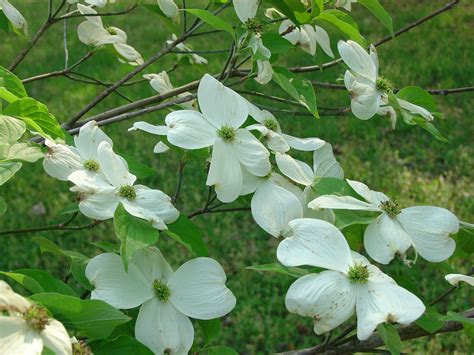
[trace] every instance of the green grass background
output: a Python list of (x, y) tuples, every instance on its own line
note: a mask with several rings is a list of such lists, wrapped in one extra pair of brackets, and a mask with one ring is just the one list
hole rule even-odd
[[(297, 136), (317, 136), (332, 143), (348, 178), (361, 181), (397, 199), (403, 206), (428, 204), (445, 207), (451, 210), (462, 220), (472, 221), (474, 206), (472, 197), (473, 155), (472, 93), (435, 98), (439, 109), (446, 118), (435, 123), (450, 142), (441, 143), (419, 128), (399, 125), (395, 132), (390, 129), (388, 120), (378, 117), (365, 122), (351, 117), (325, 117), (318, 121), (312, 118), (281, 114), (277, 115), (284, 131)], [(230, 286), (239, 300), (236, 309), (222, 321), (223, 329), (216, 342), (230, 346), (243, 353), (266, 353), (314, 345), (322, 340), (312, 332), (311, 320), (289, 314), (284, 307), (284, 296), (292, 279), (281, 275), (257, 273), (244, 268), (251, 265), (275, 262), (277, 240), (265, 234), (252, 220), (250, 213), (199, 215), (193, 221), (205, 230), (205, 240), (212, 256), (222, 264), (227, 272)], [(474, 73), (472, 30), (474, 23), (474, 3), (464, 0), (456, 8), (380, 47), (381, 74), (391, 79), (398, 87), (417, 85), (427, 88), (446, 88), (472, 85)], [(0, 220), (1, 229), (46, 225), (62, 220), (56, 213), (75, 199), (67, 184), (46, 176), (39, 163), (27, 165), (0, 190), (10, 207)], [(143, 184), (173, 194), (176, 182), (176, 170), (180, 156), (176, 151), (157, 156), (151, 151), (158, 138), (144, 133), (126, 132), (133, 122), (127, 121), (103, 129), (113, 138), (116, 151), (125, 153), (154, 168), (157, 175), (141, 180)], [(52, 78), (26, 85), (29, 95), (45, 103), (62, 123), (101, 91), (101, 87), (73, 82), (65, 78)], [(67, 271), (67, 262), (47, 254), (41, 255), (37, 246), (30, 241), (32, 234), (2, 236), (1, 245), (0, 269), (37, 268), (48, 270), (58, 277), (64, 277)], [(104, 24), (118, 26), (127, 32), (131, 44), (147, 58), (159, 49), (170, 33), (157, 17), (142, 8), (131, 15), (104, 19)], [(60, 23), (52, 27), (15, 72), (21, 78), (63, 68), (62, 27)], [(57, 231), (34, 234), (49, 238), (64, 248), (92, 256), (100, 252), (91, 242), (116, 241), (110, 220), (94, 229), (68, 233)], [(190, 161), (186, 167), (182, 190), (177, 206), (184, 213), (201, 208), (206, 197), (205, 170), (200, 162)], [(382, 2), (392, 15), (396, 30), (443, 5), (447, 1), (386, 0)], [(463, 332), (416, 340), (405, 345), (405, 350), (426, 353), (467, 352), (469, 341)], [(78, 70), (111, 83), (131, 70), (103, 50)], [(414, 266), (412, 280), (427, 299), (432, 299), (447, 288), (442, 269), (427, 269), (427, 263), (421, 260)], [(225, 58), (225, 54), (209, 56), (208, 66), (187, 66), (182, 64), (169, 76), (176, 86), (200, 78), (205, 72), (217, 73)], [(368, 41), (376, 41), (388, 32), (361, 6), (355, 5), (353, 14)], [(32, 34), (46, 15), (46, 1), (12, 1), (28, 19)], [(18, 37), (2, 33), (0, 41), (0, 65), (7, 66), (26, 42)], [(175, 268), (192, 256), (185, 249), (163, 236), (157, 243)], [(280, 65), (309, 65), (330, 60), (319, 51), (315, 58), (296, 50), (278, 59)], [(230, 38), (221, 34), (190, 39), (188, 43), (197, 49), (222, 49), (230, 47)], [(346, 92), (317, 89), (318, 104), (322, 106), (344, 106), (350, 102)], [(463, 288), (440, 305), (440, 310), (464, 310), (473, 302), (467, 288)], [(78, 41), (75, 29), (80, 20), (70, 21), (68, 39), (71, 64), (88, 49)], [(306, 79), (332, 81), (342, 77), (344, 69), (340, 66), (325, 71), (305, 74)], [(155, 94), (147, 82), (120, 90), (133, 100)], [(169, 69), (176, 61), (176, 55), (169, 55), (145, 71), (151, 73)], [(90, 113), (96, 113), (124, 104), (124, 100), (116, 95), (112, 95)], [(250, 81), (242, 87), (252, 90), (256, 89), (284, 97), (285, 93), (272, 83), (264, 88)], [(161, 123), (167, 112), (162, 111), (138, 119)], [(457, 260), (451, 263), (461, 273), (470, 267), (468, 261)], [(339, 33), (329, 28), (334, 53)], [(397, 273), (400, 268), (396, 263), (385, 269)], [(227, 10), (229, 21), (237, 22), (231, 10)], [(295, 155), (312, 162), (309, 154)], [(273, 106), (271, 101), (253, 100)], [(81, 217), (77, 223), (88, 221)]]

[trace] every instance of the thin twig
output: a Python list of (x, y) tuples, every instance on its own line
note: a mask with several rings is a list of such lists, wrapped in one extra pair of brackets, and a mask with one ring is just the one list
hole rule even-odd
[(175, 192), (172, 198), (172, 201), (173, 205), (178, 199), (182, 184), (182, 181), (184, 176), (183, 171), (186, 164), (186, 162), (184, 159), (184, 155), (180, 160), (178, 164), (177, 181)]
[(0, 231), (0, 235), (11, 235), (31, 233), (43, 231), (64, 230), (74, 231), (81, 230), (94, 227), (105, 221), (95, 220), (85, 225), (73, 226), (68, 226), (69, 223), (66, 222), (53, 225), (36, 227), (27, 228), (15, 229)]

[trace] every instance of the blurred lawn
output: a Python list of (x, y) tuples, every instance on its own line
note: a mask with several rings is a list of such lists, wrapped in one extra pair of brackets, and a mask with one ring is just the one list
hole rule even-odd
[[(277, 115), (285, 132), (301, 136), (317, 136), (332, 143), (348, 177), (365, 182), (374, 189), (386, 192), (404, 205), (427, 204), (449, 208), (462, 220), (472, 221), (474, 206), (472, 192), (474, 147), (472, 143), (474, 132), (472, 121), (472, 94), (462, 94), (436, 98), (439, 109), (446, 117), (436, 125), (449, 140), (447, 144), (439, 143), (421, 129), (401, 125), (394, 133), (386, 119), (376, 117), (366, 122), (349, 117), (325, 117), (318, 121), (308, 117)], [(229, 277), (229, 285), (238, 298), (238, 306), (223, 322), (224, 328), (217, 342), (228, 345), (244, 353), (265, 353), (313, 345), (321, 340), (312, 331), (311, 320), (288, 314), (284, 306), (284, 296), (292, 280), (276, 274), (263, 274), (245, 270), (246, 266), (274, 262), (277, 240), (268, 236), (253, 223), (249, 213), (201, 215), (194, 220), (198, 225), (209, 229), (205, 237), (212, 256), (222, 263)], [(459, 6), (416, 29), (379, 48), (382, 75), (392, 79), (397, 86), (417, 85), (427, 88), (446, 88), (472, 85), (474, 73), (472, 30), (474, 23), (474, 2), (462, 2)], [(10, 208), (0, 221), (1, 229), (46, 225), (62, 219), (56, 213), (75, 198), (68, 190), (68, 184), (50, 178), (42, 171), (41, 162), (25, 168), (1, 190)], [(151, 152), (157, 138), (144, 133), (127, 133), (132, 122), (127, 121), (104, 129), (114, 140), (115, 150), (133, 156), (156, 170), (156, 176), (143, 179), (142, 183), (170, 194), (174, 192), (179, 154), (174, 151), (160, 156)], [(72, 82), (64, 78), (52, 78), (26, 85), (29, 94), (46, 104), (62, 123), (101, 91), (101, 87)], [(66, 262), (49, 255), (41, 255), (29, 235), (3, 236), (0, 269), (43, 268), (62, 278), (66, 272)], [(104, 18), (104, 24), (118, 26), (127, 32), (130, 44), (139, 50), (146, 59), (158, 49), (170, 34), (157, 17), (140, 8), (128, 17)], [(62, 25), (55, 25), (17, 69), (16, 74), (23, 78), (63, 68)], [(51, 239), (66, 249), (79, 251), (92, 257), (100, 251), (89, 243), (115, 239), (112, 224), (107, 222), (94, 229), (72, 233), (50, 232), (35, 234)], [(192, 161), (186, 166), (182, 192), (177, 207), (185, 213), (201, 207), (206, 197), (205, 172), (200, 162)], [(392, 15), (396, 30), (443, 5), (447, 1), (385, 0), (384, 4)], [(469, 342), (465, 334), (457, 333), (414, 341), (406, 345), (406, 350), (427, 353), (467, 352)], [(113, 81), (128, 72), (131, 67), (119, 63), (104, 51), (94, 56), (80, 71), (106, 81)], [(418, 260), (411, 278), (428, 300), (445, 291), (444, 270), (428, 271), (424, 260)], [(225, 55), (208, 56), (208, 66), (181, 66), (169, 76), (176, 86), (201, 77), (204, 72), (217, 73)], [(353, 15), (369, 41), (374, 41), (387, 34), (381, 25), (360, 6), (355, 5)], [(12, 1), (26, 15), (32, 34), (46, 15), (45, 1)], [(7, 66), (26, 42), (18, 38), (2, 34), (0, 45), (0, 65)], [(175, 268), (190, 257), (189, 252), (164, 236), (158, 244)], [(223, 49), (229, 46), (229, 39), (224, 34), (193, 38), (188, 42), (197, 49)], [(342, 106), (348, 104), (347, 93), (318, 89), (319, 106)], [(71, 64), (88, 50), (78, 41), (75, 29), (79, 20), (70, 21), (68, 38)], [(307, 65), (324, 62), (330, 59), (319, 53), (315, 60), (298, 50), (278, 60), (293, 65)], [(122, 93), (134, 100), (155, 94), (146, 82), (122, 89)], [(464, 288), (449, 298), (450, 310), (464, 310), (470, 305), (468, 290)], [(326, 71), (306, 74), (306, 78), (323, 81), (331, 81), (342, 76), (343, 68), (337, 67)], [(147, 74), (169, 69), (177, 60), (174, 54), (147, 69)], [(123, 98), (113, 95), (95, 108), (96, 113), (125, 103)], [(158, 112), (139, 119), (161, 123), (167, 112)], [(470, 266), (467, 261), (457, 261), (452, 264), (462, 273)], [(274, 95), (285, 96), (273, 83), (264, 89)], [(339, 34), (330, 30), (334, 53)], [(252, 90), (262, 88), (252, 81), (243, 86)], [(397, 273), (401, 266), (396, 263), (385, 269)], [(275, 105), (270, 101), (254, 100), (267, 105)], [(298, 155), (310, 162), (310, 155)]]

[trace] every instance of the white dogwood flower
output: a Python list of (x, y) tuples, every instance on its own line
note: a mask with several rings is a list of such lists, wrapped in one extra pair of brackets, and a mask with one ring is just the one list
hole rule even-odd
[(456, 286), (460, 285), (459, 284), (459, 282), (464, 282), (470, 285), (470, 286), (474, 286), (474, 277), (466, 275), (460, 274), (447, 274), (445, 277), (446, 281), (448, 281), (451, 285)]
[[(86, 16), (86, 20), (79, 25), (77, 30), (79, 39), (82, 42), (87, 45), (99, 46), (111, 44), (114, 48), (119, 57), (119, 61), (128, 63), (132, 65), (138, 65), (143, 64), (143, 57), (134, 48), (127, 44), (127, 36), (124, 31), (116, 27), (110, 27), (104, 28), (101, 17), (99, 16)], [(97, 13), (92, 7), (79, 4), (76, 6), (82, 15), (93, 15)]]
[(357, 3), (357, 0), (336, 0), (334, 4), (335, 7), (342, 7), (348, 11), (351, 11), (352, 5), (352, 3)]
[(265, 110), (261, 110), (254, 105), (249, 103), (249, 114), (259, 123), (248, 126), (246, 129), (259, 131), (265, 139), (269, 149), (275, 152), (285, 153), (291, 148), (303, 151), (313, 151), (323, 146), (325, 142), (318, 138), (301, 138), (295, 137), (282, 133), (279, 123), (272, 113)]
[(26, 20), (20, 12), (11, 4), (10, 4), (8, 0), (0, 0), (0, 10), (2, 10), (4, 14), (11, 24), (15, 29), (23, 32), (26, 37), (28, 33), (28, 25)]
[(388, 95), (392, 89), (392, 85), (390, 81), (383, 77), (379, 76), (379, 63), (377, 53), (375, 47), (371, 45), (369, 53), (356, 42), (350, 40), (346, 42), (342, 41), (338, 41), (338, 49), (342, 59), (349, 68), (345, 73), (344, 79), (345, 85), (351, 96), (351, 108), (352, 112), (357, 118), (365, 120), (369, 119), (375, 115), (381, 105), (388, 103)]
[(364, 247), (370, 257), (382, 264), (388, 264), (396, 254), (404, 255), (411, 246), (425, 259), (432, 262), (440, 262), (450, 257), (455, 249), (455, 241), (448, 235), (457, 233), (459, 229), (459, 222), (455, 215), (443, 208), (428, 206), (417, 206), (401, 209), (395, 201), (391, 200), (383, 193), (370, 190), (365, 184), (355, 181), (347, 180), (352, 189), (366, 201), (362, 201), (350, 196), (322, 195), (309, 203), (309, 208), (325, 208), (382, 212), (377, 219), (369, 224), (364, 234)]
[[(190, 110), (183, 110), (175, 111), (167, 115), (165, 122), (167, 126), (149, 126), (147, 131), (159, 135), (167, 135), (168, 142), (183, 149), (198, 149), (213, 146), (211, 162), (206, 184), (215, 187), (218, 199), (223, 202), (232, 202), (239, 196), (243, 185), (243, 167), (252, 175), (262, 177), (267, 176), (271, 169), (268, 150), (246, 129), (240, 128), (249, 114), (249, 106), (248, 101), (206, 73), (201, 80), (198, 90), (198, 102), (202, 113)], [(140, 130), (142, 125), (133, 125)]]
[(43, 167), (47, 174), (60, 180), (67, 181), (70, 174), (78, 170), (90, 171), (91, 172), (101, 173), (101, 168), (98, 159), (98, 155), (97, 151), (98, 147), (101, 142), (107, 142), (112, 146), (112, 140), (100, 129), (95, 121), (90, 121), (81, 127), (79, 133), (74, 138), (75, 147), (62, 144), (57, 144), (48, 140), (45, 141), (48, 150), (43, 161)]
[[(155, 91), (162, 95), (174, 90), (174, 88), (166, 71), (163, 71), (158, 74), (146, 74), (142, 76), (146, 79), (149, 80), (150, 84)], [(195, 100), (190, 100), (192, 101), (185, 102), (177, 105), (185, 109), (194, 109), (197, 105)], [(192, 94), (189, 92), (184, 92), (176, 96), (179, 98), (186, 97)]]
[(408, 324), (419, 318), (425, 312), (425, 306), (416, 296), (396, 284), (394, 280), (369, 263), (366, 258), (359, 254), (351, 251), (342, 233), (334, 226), (322, 220), (303, 218), (289, 222), (292, 234), (280, 243), (277, 250), (277, 258), (284, 265), (290, 267), (306, 265), (328, 269), (319, 273), (308, 274), (298, 279), (290, 286), (285, 299), (286, 308), (293, 313), (313, 318), (315, 334), (322, 334), (335, 328), (351, 317), (355, 312), (357, 316), (357, 337), (361, 340), (367, 339), (379, 324), (387, 322), (393, 323)]
[(221, 317), (230, 312), (236, 304), (235, 297), (225, 284), (226, 276), (220, 264), (211, 258), (201, 257), (186, 262), (174, 272), (157, 248), (149, 247), (138, 251), (129, 263), (128, 272), (124, 270), (121, 257), (115, 254), (107, 253), (99, 255), (90, 260), (86, 268), (86, 276), (95, 287), (91, 294), (91, 299), (100, 299), (119, 309), (130, 309), (141, 306), (135, 326), (135, 337), (157, 354), (169, 353), (174, 354), (187, 354), (193, 342), (194, 334), (193, 325), (188, 317), (205, 320)]
[[(207, 59), (197, 54), (193, 53), (185, 54), (186, 53), (182, 53), (178, 54), (178, 58), (180, 58), (184, 56), (188, 58), (190, 63), (193, 64), (203, 65), (208, 63)], [(182, 42), (178, 44), (177, 43), (176, 48), (182, 52), (192, 52), (193, 50), (191, 47)], [(177, 36), (173, 33), (171, 37), (171, 39), (166, 41), (167, 44), (170, 45), (175, 41), (177, 40)]]
[(0, 312), (0, 353), (6, 355), (14, 355), (23, 354), (40, 355), (45, 345), (56, 354), (61, 355), (67, 355), (72, 354), (72, 348), (71, 341), (67, 332), (62, 323), (49, 317), (46, 309), (32, 303), (14, 292), (6, 282), (0, 280), (0, 311), (5, 311), (8, 315), (4, 313)]
[(254, 79), (260, 84), (265, 85), (269, 83), (272, 79), (273, 75), (273, 70), (271, 64), (268, 60), (257, 60), (257, 77)]
[[(426, 109), (422, 107), (401, 99), (397, 99), (399, 106), (402, 111), (407, 111), (409, 114), (421, 116), (425, 121), (429, 122), (434, 120), (433, 114)], [(378, 110), (377, 109), (377, 114), (383, 116), (387, 116), (391, 122), (393, 130), (395, 128), (397, 119), (397, 115), (395, 109), (391, 106), (380, 106)]]
[(280, 24), (279, 33), (292, 44), (297, 46), (307, 53), (315, 55), (318, 43), (325, 53), (331, 57), (335, 57), (330, 46), (330, 41), (327, 33), (321, 26), (314, 26), (307, 24), (297, 27), (292, 21), (287, 19)]
[(179, 217), (179, 213), (171, 203), (171, 198), (160, 190), (154, 190), (142, 185), (134, 185), (137, 177), (129, 172), (123, 160), (113, 152), (111, 145), (104, 140), (98, 145), (97, 156), (103, 177), (86, 170), (78, 170), (69, 175), (68, 179), (76, 185), (70, 191), (79, 192), (81, 197), (79, 208), (84, 215), (90, 218), (101, 220), (112, 218), (117, 207), (121, 202), (127, 212), (136, 217), (149, 221), (153, 227), (161, 230), (167, 229), (166, 224), (173, 223)]

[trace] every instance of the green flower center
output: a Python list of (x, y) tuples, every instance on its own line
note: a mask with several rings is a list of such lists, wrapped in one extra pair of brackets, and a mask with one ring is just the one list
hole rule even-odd
[(364, 284), (368, 282), (368, 279), (370, 275), (369, 271), (366, 265), (358, 264), (357, 263), (355, 264), (349, 268), (348, 274), (348, 278), (351, 283)]
[(136, 193), (134, 187), (130, 185), (124, 185), (120, 187), (119, 192), (119, 196), (123, 197), (129, 200), (134, 200), (136, 197)]
[(250, 32), (257, 34), (261, 34), (259, 33), (261, 32), (263, 27), (263, 23), (260, 20), (254, 18), (247, 20), (248, 21), (244, 24), (244, 28)]
[(73, 355), (91, 355), (92, 353), (91, 349), (90, 349), (84, 341), (80, 340), (77, 342), (72, 344), (72, 351)]
[(236, 134), (235, 128), (227, 126), (222, 126), (217, 132), (219, 136), (219, 137), (228, 142), (234, 141)]
[(269, 118), (265, 118), (262, 123), (265, 127), (273, 131), (277, 131), (278, 129), (278, 124), (276, 120), (274, 118), (268, 117)]
[(391, 217), (394, 217), (400, 214), (401, 210), (397, 201), (393, 200), (386, 200), (388, 201), (384, 201), (378, 206)]
[(392, 85), (391, 81), (383, 77), (378, 77), (376, 81), (376, 86), (377, 90), (383, 93), (388, 94), (392, 89)]
[(159, 280), (154, 280), (153, 285), (153, 287), (155, 295), (160, 301), (165, 302), (169, 299), (171, 293), (169, 287), (163, 282)]
[(94, 160), (86, 160), (83, 165), (86, 170), (97, 172), (99, 170), (99, 166), (100, 167), (98, 162)]
[(107, 28), (106, 29), (106, 30), (109, 34), (114, 35), (118, 34), (117, 33), (113, 28), (109, 27)]
[(34, 305), (25, 311), (22, 315), (23, 319), (27, 322), (27, 324), (33, 328), (38, 331), (43, 331), (50, 321), (47, 312), (45, 308)]

